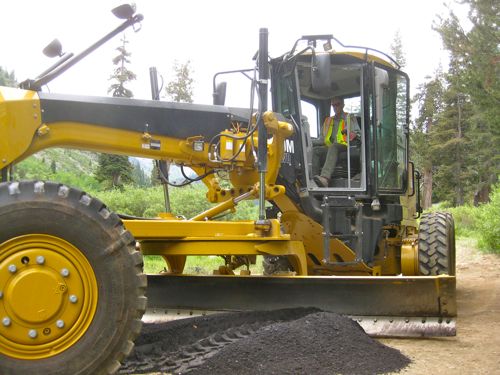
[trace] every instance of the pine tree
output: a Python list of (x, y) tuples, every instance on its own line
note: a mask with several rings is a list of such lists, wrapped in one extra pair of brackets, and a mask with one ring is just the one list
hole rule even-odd
[(126, 156), (107, 154), (100, 154), (98, 161), (99, 164), (96, 173), (96, 179), (103, 184), (105, 189), (111, 189), (116, 188), (123, 189), (124, 184), (133, 182), (132, 175), (133, 167)]
[(159, 172), (156, 161), (152, 161), (153, 167), (150, 175), (151, 185), (156, 186), (160, 184)]
[(150, 180), (148, 176), (146, 176), (146, 175), (140, 164), (137, 160), (133, 160), (133, 162), (131, 163), (133, 167), (131, 176), (134, 183), (136, 185), (140, 187), (144, 187), (151, 186)]
[(14, 71), (9, 72), (0, 66), (0, 86), (4, 86), (15, 87), (17, 86), (17, 81), (15, 77)]
[(55, 160), (53, 160), (52, 159), (50, 168), (52, 173), (55, 174), (57, 171), (57, 165)]
[(442, 71), (438, 70), (434, 77), (428, 77), (428, 81), (418, 87), (418, 92), (413, 99), (418, 104), (419, 112), (411, 131), (410, 139), (411, 143), (411, 152), (410, 157), (415, 163), (417, 169), (421, 171), (422, 175), (422, 206), (425, 210), (432, 205), (434, 159), (432, 149), (429, 147), (432, 142), (432, 137), (434, 133), (434, 129), (438, 126), (440, 115), (443, 110), (443, 104), (442, 99), (445, 85), (444, 78)]
[(177, 61), (175, 61), (173, 69), (175, 74), (175, 78), (167, 84), (165, 91), (168, 98), (175, 102), (194, 103), (192, 98), (193, 94), (193, 84), (194, 80), (191, 78), (192, 72), (190, 65), (190, 60), (184, 63), (180, 63)]
[(399, 65), (403, 68), (406, 66), (406, 57), (405, 57), (403, 45), (401, 35), (399, 30), (395, 33), (394, 38), (392, 44), (391, 42), (390, 50), (393, 57)]
[(130, 59), (131, 53), (126, 50), (126, 44), (129, 43), (126, 39), (125, 34), (121, 39), (122, 45), (115, 49), (120, 53), (112, 59), (113, 63), (116, 67), (110, 80), (118, 81), (110, 85), (108, 89), (108, 93), (112, 93), (113, 97), (120, 97), (133, 98), (133, 92), (129, 89), (125, 87), (126, 83), (136, 79), (136, 75), (125, 66), (130, 63)]
[(434, 195), (438, 201), (448, 200), (455, 206), (463, 205), (469, 196), (472, 160), (473, 151), (469, 137), (470, 131), (470, 107), (464, 95), (459, 92), (453, 84), (449, 84), (443, 94), (443, 111), (439, 114), (438, 123), (431, 131), (430, 149), (434, 168), (434, 184), (435, 188)]
[(500, 43), (500, 29), (497, 24), (500, 17), (500, 5), (499, 1), (483, 0), (464, 0), (460, 2), (469, 6), (469, 20), (473, 26), (469, 30), (465, 30), (460, 23), (459, 19), (451, 10), (448, 19), (441, 19), (436, 28), (442, 39), (445, 47), (450, 53), (450, 72), (448, 80), (454, 91), (449, 100), (450, 106), (454, 102), (461, 102), (462, 106), (455, 105), (456, 118), (458, 122), (458, 110), (460, 109), (461, 122), (460, 127), (466, 124), (466, 128), (461, 130), (462, 135), (469, 143), (471, 164), (467, 165), (468, 173), (461, 176), (468, 179), (461, 181), (466, 195), (474, 196), (474, 202), (484, 202), (488, 200), (488, 195), (492, 185), (497, 179), (500, 172), (500, 156), (497, 148), (500, 143), (500, 51), (498, 47)]
[[(97, 170), (95, 174), (98, 181), (102, 183), (105, 189), (117, 188), (122, 189), (124, 184), (133, 182), (132, 175), (133, 168), (127, 156), (120, 155), (100, 154), (99, 157)], [(115, 80), (116, 82), (111, 84), (108, 90), (114, 97), (120, 97), (133, 98), (133, 92), (129, 89), (125, 87), (125, 84), (136, 78), (136, 75), (125, 66), (130, 63), (129, 57), (132, 55), (126, 49), (127, 40), (124, 35), (121, 40), (122, 45), (117, 48), (119, 54), (113, 58), (113, 65), (117, 66), (109, 80)]]

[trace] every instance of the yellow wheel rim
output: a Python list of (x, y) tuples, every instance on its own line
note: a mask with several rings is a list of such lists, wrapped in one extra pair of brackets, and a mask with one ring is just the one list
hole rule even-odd
[(17, 237), (0, 244), (0, 353), (10, 357), (21, 359), (40, 359), (55, 356), (73, 346), (85, 333), (91, 324), (97, 308), (98, 292), (96, 277), (90, 264), (81, 251), (63, 239), (45, 234), (31, 234)]

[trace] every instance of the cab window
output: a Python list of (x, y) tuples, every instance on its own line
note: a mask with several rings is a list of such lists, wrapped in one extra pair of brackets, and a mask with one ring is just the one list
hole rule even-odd
[(306, 119), (309, 126), (309, 134), (312, 139), (315, 139), (319, 137), (318, 111), (315, 105), (306, 101), (302, 100), (301, 103), (301, 107), (302, 117)]
[(389, 74), (387, 84), (381, 90), (381, 98), (377, 105), (381, 106), (378, 122), (376, 127), (377, 131), (377, 145), (378, 165), (377, 180), (379, 189), (384, 190), (400, 190), (404, 189), (404, 185), (407, 167), (407, 87), (408, 83), (406, 77), (398, 74)]

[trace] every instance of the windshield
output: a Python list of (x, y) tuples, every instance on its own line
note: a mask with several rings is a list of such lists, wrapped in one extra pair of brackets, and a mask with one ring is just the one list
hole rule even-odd
[[(365, 157), (364, 146), (365, 122), (362, 115), (363, 99), (361, 94), (363, 81), (362, 66), (358, 64), (339, 65), (333, 64), (332, 69), (332, 90), (326, 93), (312, 92), (308, 76), (300, 65), (298, 73), (301, 101), (301, 108), (302, 122), (306, 124), (306, 142), (308, 173), (310, 185), (313, 189), (326, 189), (330, 191), (362, 190), (366, 189), (365, 174)], [(342, 101), (342, 110), (336, 115), (333, 102)], [(326, 183), (322, 185), (317, 185), (318, 176), (324, 176)], [(333, 151), (337, 155), (332, 155)]]

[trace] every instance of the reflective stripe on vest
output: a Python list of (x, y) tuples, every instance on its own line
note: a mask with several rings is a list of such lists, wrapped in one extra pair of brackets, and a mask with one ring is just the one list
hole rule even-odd
[[(325, 129), (328, 127), (324, 141), (327, 146), (332, 145), (331, 138), (333, 132), (334, 124), (334, 117), (329, 117), (325, 119), (324, 125)], [(345, 118), (341, 118), (339, 124), (338, 130), (336, 136), (336, 142), (340, 144), (347, 145), (347, 134), (343, 134), (344, 129), (345, 131), (346, 125), (344, 119)], [(347, 129), (351, 130), (350, 129), (350, 115), (347, 115)]]

